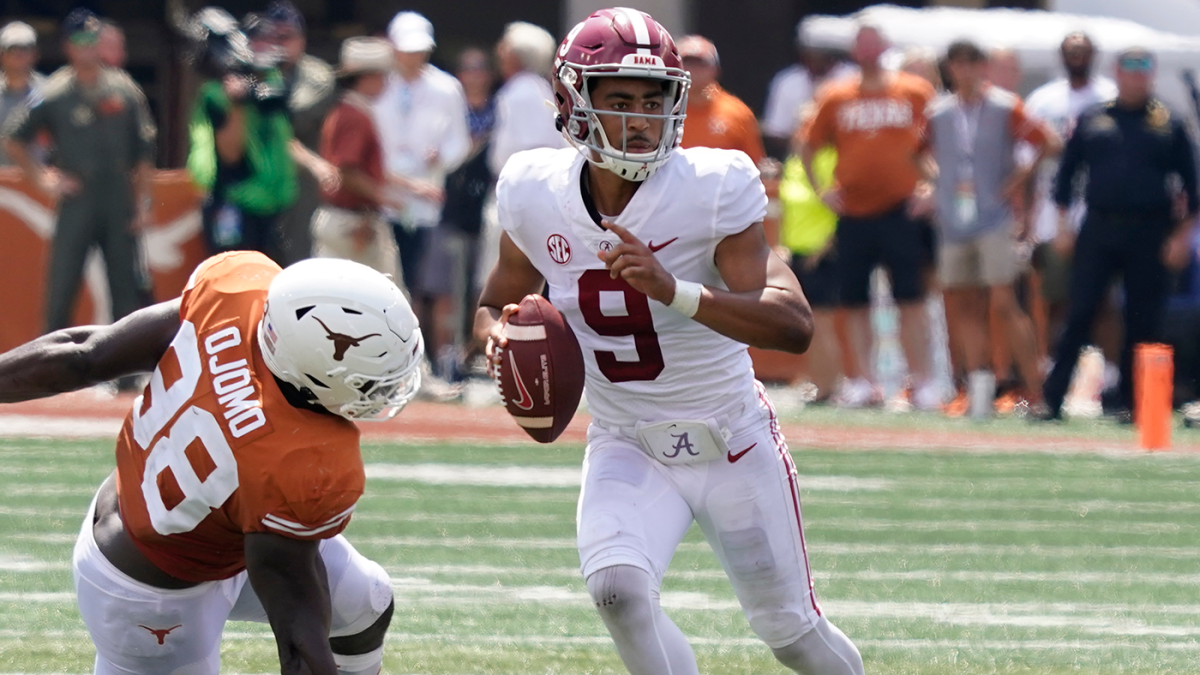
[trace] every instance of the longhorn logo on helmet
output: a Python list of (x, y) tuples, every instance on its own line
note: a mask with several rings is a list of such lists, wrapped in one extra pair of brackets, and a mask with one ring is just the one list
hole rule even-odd
[(349, 348), (361, 346), (361, 342), (366, 339), (372, 337), (380, 337), (381, 333), (376, 333), (355, 337), (335, 332), (329, 329), (319, 318), (313, 317), (320, 324), (327, 334), (327, 338), (334, 343), (334, 360), (339, 361), (344, 360), (345, 355)]

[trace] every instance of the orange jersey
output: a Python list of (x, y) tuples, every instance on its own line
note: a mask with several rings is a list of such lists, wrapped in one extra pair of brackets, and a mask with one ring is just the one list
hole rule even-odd
[(244, 569), (244, 534), (254, 532), (269, 532), (299, 539), (332, 538), (345, 528), (365, 483), (357, 426), (340, 417), (290, 406), (262, 359), (256, 336), (270, 282), (281, 269), (260, 253), (234, 252), (212, 257), (197, 269), (182, 297), (180, 330), (127, 418), (117, 442), (118, 494), (122, 521), (141, 551), (162, 570), (181, 579), (196, 582), (229, 578)]
[(753, 112), (739, 99), (713, 83), (706, 92), (711, 99), (704, 101), (699, 93), (689, 98), (681, 146), (685, 148), (698, 147), (739, 150), (745, 152), (756, 165), (763, 159), (765, 153), (758, 124)]
[(920, 177), (916, 158), (923, 148), (926, 123), (925, 110), (935, 93), (930, 84), (917, 76), (899, 72), (893, 74), (883, 90), (862, 92), (860, 77), (844, 79), (830, 84), (818, 94), (816, 112), (803, 130), (804, 142), (815, 150), (827, 145), (835, 147), (839, 158), (835, 173), (835, 181), (842, 188), (846, 215), (860, 217), (880, 215), (901, 205), (912, 193)]

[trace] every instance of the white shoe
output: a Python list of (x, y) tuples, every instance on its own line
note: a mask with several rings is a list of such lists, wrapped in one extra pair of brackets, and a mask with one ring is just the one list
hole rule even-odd
[(882, 394), (870, 381), (864, 378), (856, 378), (854, 379), (847, 379), (844, 383), (841, 391), (836, 398), (836, 402), (839, 407), (855, 409), (879, 406), (882, 402)]
[(914, 391), (912, 399), (912, 404), (916, 409), (927, 412), (941, 410), (947, 402), (944, 389), (939, 382), (931, 379), (923, 384)]
[(979, 370), (968, 374), (968, 399), (969, 403), (968, 414), (972, 419), (981, 420), (990, 419), (994, 413), (994, 403), (996, 387), (995, 376), (991, 371)]

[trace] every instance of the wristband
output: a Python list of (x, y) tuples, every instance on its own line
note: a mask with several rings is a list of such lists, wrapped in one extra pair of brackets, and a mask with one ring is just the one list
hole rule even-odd
[(675, 290), (673, 299), (668, 306), (673, 309), (690, 318), (695, 316), (699, 308), (703, 285), (698, 283), (681, 280), (675, 277)]

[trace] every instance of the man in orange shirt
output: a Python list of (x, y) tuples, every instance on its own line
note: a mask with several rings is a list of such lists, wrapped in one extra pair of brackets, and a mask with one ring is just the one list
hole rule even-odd
[[(813, 157), (820, 148), (833, 145), (839, 155), (834, 184), (821, 198), (839, 217), (836, 246), (843, 304), (847, 309), (849, 339), (858, 372), (870, 373), (871, 337), (869, 314), (869, 280), (874, 267), (884, 265), (890, 274), (893, 295), (900, 310), (900, 336), (914, 387), (913, 404), (919, 409), (933, 409), (941, 405), (941, 391), (931, 375), (922, 273), (928, 257), (922, 238), (922, 227), (913, 217), (930, 209), (925, 179), (927, 160), (923, 138), (926, 124), (925, 109), (935, 94), (929, 82), (908, 73), (884, 71), (879, 60), (889, 45), (878, 28), (863, 25), (858, 32), (850, 54), (860, 67), (861, 76), (833, 82), (818, 94), (816, 113), (801, 132), (801, 157), (811, 184), (817, 185), (812, 170)], [(877, 387), (865, 376), (846, 382), (840, 401), (851, 408), (878, 404), (883, 400)]]
[(682, 147), (706, 147), (744, 151), (756, 165), (764, 158), (765, 152), (758, 123), (752, 111), (739, 99), (721, 88), (717, 81), (720, 74), (719, 56), (712, 42), (698, 35), (688, 35), (680, 39), (677, 45), (684, 68), (691, 75), (692, 83), (687, 106)]

